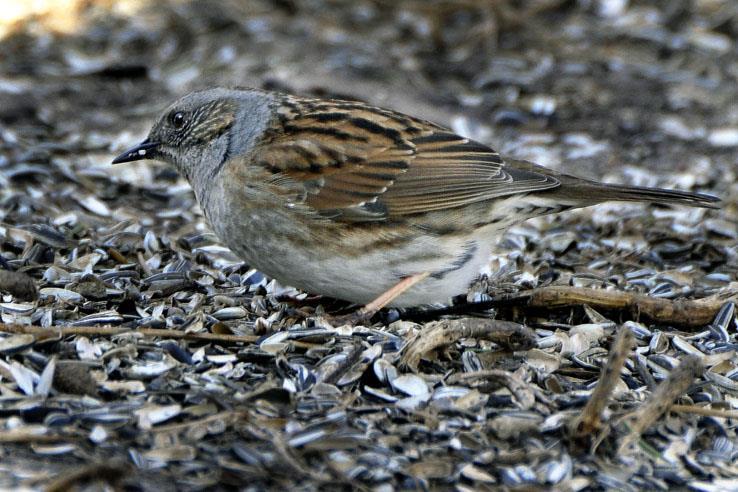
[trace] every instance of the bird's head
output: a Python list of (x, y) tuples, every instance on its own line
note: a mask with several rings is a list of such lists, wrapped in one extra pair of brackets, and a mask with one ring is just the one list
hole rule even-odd
[(190, 93), (170, 105), (157, 120), (144, 141), (127, 150), (113, 160), (114, 164), (146, 159), (157, 159), (172, 164), (189, 180), (207, 179), (230, 158), (247, 153), (253, 146), (257, 137), (261, 134), (268, 119), (270, 97), (267, 93), (250, 89), (237, 89), (216, 88)]

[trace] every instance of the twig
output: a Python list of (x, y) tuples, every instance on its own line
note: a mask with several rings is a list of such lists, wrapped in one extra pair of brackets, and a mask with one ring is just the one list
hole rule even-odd
[(39, 340), (72, 335), (99, 336), (111, 337), (126, 334), (135, 334), (147, 337), (157, 337), (171, 339), (184, 339), (188, 340), (234, 344), (239, 343), (252, 343), (258, 340), (259, 336), (249, 335), (233, 335), (209, 333), (194, 333), (175, 330), (148, 328), (131, 329), (131, 328), (108, 326), (90, 326), (52, 327), (46, 328), (38, 326), (0, 323), (0, 332), (12, 333), (29, 334), (37, 336)]
[(630, 292), (583, 288), (553, 286), (533, 290), (527, 305), (531, 307), (539, 307), (554, 308), (585, 304), (595, 308), (608, 309), (626, 309), (637, 315), (642, 315), (656, 322), (671, 323), (686, 326), (693, 326), (702, 327), (712, 321), (720, 308), (728, 299), (737, 297), (738, 292), (732, 291), (718, 294), (701, 299), (677, 299), (673, 300), (651, 297), (647, 295)]
[(731, 418), (738, 419), (738, 410), (728, 410), (709, 408), (700, 406), (675, 404), (671, 406), (670, 411), (681, 413), (688, 413), (705, 416), (725, 418)]
[(534, 347), (537, 337), (532, 330), (522, 325), (512, 322), (479, 318), (464, 318), (434, 322), (425, 327), (418, 336), (407, 344), (404, 349), (401, 364), (412, 369), (416, 370), (421, 359), (426, 353), (443, 346), (447, 346), (463, 338), (481, 338), (489, 340), (501, 345), (511, 350), (526, 350)]
[(704, 370), (704, 366), (698, 356), (688, 355), (676, 368), (672, 370), (667, 379), (659, 385), (650, 398), (637, 410), (633, 414), (626, 416), (623, 420), (628, 429), (628, 433), (623, 437), (620, 447), (621, 453), (627, 450), (634, 442), (638, 440), (643, 432), (648, 428), (671, 407), (674, 401), (686, 391), (693, 382)]
[(611, 396), (616, 384), (619, 379), (621, 370), (632, 347), (635, 339), (633, 332), (626, 328), (621, 328), (611, 348), (607, 362), (602, 369), (600, 378), (581, 414), (571, 422), (571, 431), (575, 438), (581, 439), (587, 436), (594, 436), (599, 432), (602, 426), (602, 413)]
[(22, 429), (14, 429), (9, 431), (5, 430), (0, 434), (0, 443), (21, 443), (42, 444), (56, 443), (62, 441), (68, 441), (71, 439), (77, 439), (75, 437), (67, 435), (51, 434), (38, 434)]
[(359, 361), (362, 355), (364, 349), (362, 345), (358, 343), (354, 343), (348, 352), (344, 352), (346, 356), (333, 370), (329, 372), (323, 377), (322, 382), (330, 384), (334, 384), (339, 381), (341, 377)]
[(528, 410), (533, 407), (535, 400), (535, 396), (527, 384), (511, 372), (498, 369), (491, 369), (464, 373), (457, 373), (450, 376), (447, 380), (448, 384), (453, 384), (472, 379), (490, 379), (495, 381), (506, 387), (518, 402), (522, 410)]
[(295, 455), (285, 442), (281, 436), (275, 437), (271, 443), (272, 448), (282, 460), (283, 464), (294, 472), (302, 476), (308, 477), (314, 480), (322, 483), (326, 483), (330, 481), (331, 477), (325, 473), (317, 470), (314, 470), (299, 457)]
[(46, 492), (58, 492), (69, 490), (82, 483), (92, 480), (103, 480), (109, 484), (114, 485), (121, 480), (126, 473), (130, 470), (130, 466), (126, 463), (122, 461), (115, 461), (111, 463), (95, 463), (78, 467), (67, 473), (63, 474), (59, 477), (46, 484), (42, 489)]
[(214, 421), (223, 420), (234, 420), (246, 414), (245, 411), (237, 411), (227, 410), (197, 419), (187, 421), (158, 427), (152, 427), (148, 432), (157, 433), (176, 432), (195, 428)]
[(712, 322), (719, 309), (726, 301), (738, 299), (738, 290), (733, 286), (711, 296), (700, 299), (676, 299), (672, 300), (652, 297), (642, 294), (630, 292), (565, 286), (547, 286), (517, 293), (497, 295), (493, 300), (476, 303), (462, 304), (443, 309), (409, 312), (407, 317), (416, 320), (434, 319), (443, 314), (460, 314), (497, 308), (506, 308), (517, 306), (527, 309), (543, 309), (547, 310), (584, 305), (588, 305), (596, 309), (629, 311), (634, 318), (643, 317), (654, 322), (689, 327), (701, 328)]

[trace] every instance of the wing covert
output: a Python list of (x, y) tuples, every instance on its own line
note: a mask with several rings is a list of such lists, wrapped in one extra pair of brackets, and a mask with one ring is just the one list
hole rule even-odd
[(354, 221), (383, 220), (447, 209), (518, 193), (523, 193), (556, 187), (560, 183), (555, 177), (518, 166), (506, 164), (493, 149), (430, 123), (387, 110), (349, 101), (326, 101), (288, 97), (281, 104), (274, 123), (263, 142), (253, 152), (251, 162), (264, 168), (273, 175), (273, 183), (301, 187), (304, 203), (321, 214), (337, 220)]

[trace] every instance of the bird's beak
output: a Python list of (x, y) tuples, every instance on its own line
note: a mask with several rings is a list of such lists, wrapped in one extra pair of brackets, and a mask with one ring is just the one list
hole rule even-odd
[(158, 142), (153, 142), (147, 139), (142, 142), (128, 149), (118, 156), (112, 161), (112, 164), (116, 164), (130, 162), (145, 159), (151, 159), (157, 157), (157, 147), (161, 144)]

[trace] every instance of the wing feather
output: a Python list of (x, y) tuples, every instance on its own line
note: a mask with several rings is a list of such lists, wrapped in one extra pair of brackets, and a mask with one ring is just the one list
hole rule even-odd
[(301, 186), (304, 203), (319, 212), (336, 220), (358, 221), (380, 220), (447, 209), (518, 193), (523, 193), (557, 187), (560, 183), (555, 177), (530, 169), (508, 166), (493, 149), (430, 123), (390, 111), (355, 102), (337, 101), (329, 102), (286, 96), (263, 144), (256, 148), (250, 160), (273, 174), (273, 183), (288, 183), (293, 186)]

